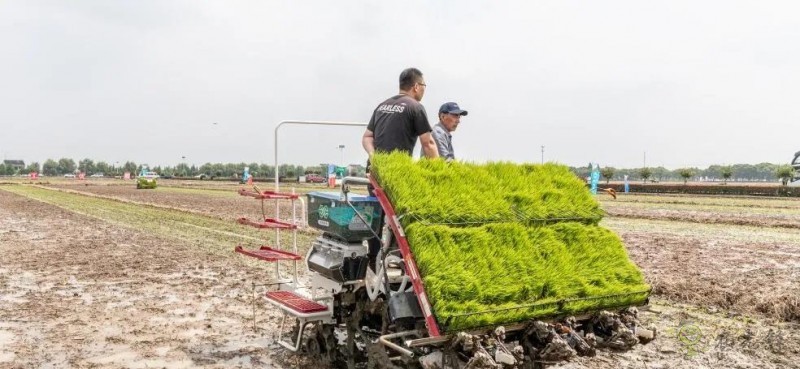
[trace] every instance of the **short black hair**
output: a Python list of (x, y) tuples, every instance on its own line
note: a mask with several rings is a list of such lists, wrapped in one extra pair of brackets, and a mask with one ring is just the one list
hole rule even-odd
[(402, 71), (399, 78), (399, 86), (400, 90), (406, 91), (411, 89), (414, 85), (420, 81), (423, 75), (419, 69), (411, 67), (413, 68), (408, 68)]

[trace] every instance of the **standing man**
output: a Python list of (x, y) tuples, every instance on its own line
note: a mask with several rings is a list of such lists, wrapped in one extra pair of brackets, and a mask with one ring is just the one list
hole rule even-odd
[(411, 155), (416, 142), (419, 137), (424, 155), (429, 158), (439, 157), (436, 145), (431, 134), (432, 129), (430, 125), (424, 108), (420, 103), (426, 89), (426, 85), (421, 72), (415, 68), (408, 68), (401, 72), (399, 80), (399, 93), (381, 103), (374, 111), (362, 139), (362, 145), (371, 158), (375, 151), (383, 152), (402, 151)]
[(468, 115), (468, 111), (460, 109), (457, 103), (453, 102), (447, 102), (440, 107), (438, 115), (440, 121), (433, 127), (432, 134), (437, 145), (439, 156), (448, 161), (455, 160), (452, 143), (452, 137), (451, 132), (454, 132), (460, 123), (460, 117)]
[[(374, 111), (362, 138), (362, 146), (371, 158), (375, 152), (384, 152), (401, 151), (411, 155), (419, 137), (424, 155), (429, 158), (438, 158), (438, 153), (436, 145), (431, 133), (432, 129), (430, 125), (424, 108), (420, 103), (427, 87), (421, 71), (415, 68), (407, 68), (401, 72), (399, 79), (399, 93), (382, 102)], [(373, 271), (377, 272), (376, 263), (376, 258), (381, 246), (380, 238), (372, 238), (368, 240), (369, 246), (369, 264)], [(374, 196), (372, 186), (368, 187), (370, 195)], [(370, 161), (367, 160), (367, 174), (370, 170)], [(382, 220), (377, 234), (379, 235), (383, 227)]]

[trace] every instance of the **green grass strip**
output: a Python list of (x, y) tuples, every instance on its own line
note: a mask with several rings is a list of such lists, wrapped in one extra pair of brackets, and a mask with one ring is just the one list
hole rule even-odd
[[(169, 239), (177, 239), (197, 246), (204, 251), (227, 257), (238, 255), (233, 253), (233, 247), (240, 244), (247, 247), (256, 248), (262, 245), (272, 245), (274, 240), (274, 231), (260, 230), (251, 227), (240, 225), (233, 219), (227, 221), (182, 211), (129, 203), (31, 186), (19, 185), (0, 186), (0, 189), (50, 204), (69, 211), (96, 218), (112, 224)], [(298, 245), (302, 253), (310, 243), (310, 236), (298, 234)], [(288, 232), (282, 232), (281, 239), (285, 249), (290, 244), (291, 236)]]

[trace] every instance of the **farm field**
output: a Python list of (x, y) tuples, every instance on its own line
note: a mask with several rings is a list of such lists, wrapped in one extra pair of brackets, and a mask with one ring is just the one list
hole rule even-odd
[[(69, 180), (35, 184), (0, 184), (0, 367), (129, 367), (133, 368), (240, 367), (288, 368), (315, 367), (277, 348), (270, 334), (278, 329), (279, 315), (261, 300), (269, 275), (267, 267), (233, 252), (236, 244), (252, 247), (272, 241), (273, 234), (235, 224), (238, 216), (258, 217), (262, 211), (258, 202), (235, 193), (241, 185), (230, 183), (160, 181), (156, 190), (136, 190), (133, 184), (112, 180), (78, 182)], [(620, 234), (632, 259), (639, 265), (654, 290), (650, 310), (641, 312), (642, 323), (659, 328), (658, 340), (627, 352), (601, 351), (596, 358), (582, 358), (556, 367), (572, 368), (800, 368), (800, 250), (800, 199), (621, 194), (618, 200), (597, 196), (608, 215), (600, 224)], [(311, 230), (300, 233), (299, 242), (302, 253), (317, 232)], [(325, 189), (321, 186), (296, 185), (298, 193)]]

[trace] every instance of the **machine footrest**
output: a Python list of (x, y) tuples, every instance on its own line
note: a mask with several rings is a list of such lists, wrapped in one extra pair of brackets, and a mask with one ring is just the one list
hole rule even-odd
[(328, 310), (328, 306), (321, 304), (290, 291), (271, 291), (266, 293), (266, 296), (269, 301), (279, 305), (285, 310), (291, 310), (294, 314), (292, 315), (317, 315), (316, 313), (320, 313), (319, 315), (325, 315)]
[(268, 228), (273, 229), (277, 228), (282, 229), (297, 229), (297, 225), (285, 222), (280, 221), (270, 218), (265, 218), (263, 222), (254, 221), (246, 218), (242, 217), (237, 219), (237, 222), (241, 224), (248, 225), (258, 228)]
[(299, 198), (298, 194), (287, 193), (283, 193), (271, 191), (262, 191), (258, 192), (249, 190), (243, 188), (238, 191), (239, 195), (253, 197), (257, 199), (290, 199), (295, 200)]
[(236, 246), (235, 252), (239, 253), (259, 259), (272, 262), (276, 261), (285, 260), (299, 260), (303, 258), (299, 255), (284, 251), (271, 248), (267, 246), (263, 246), (258, 250), (249, 250), (245, 249), (241, 246)]

